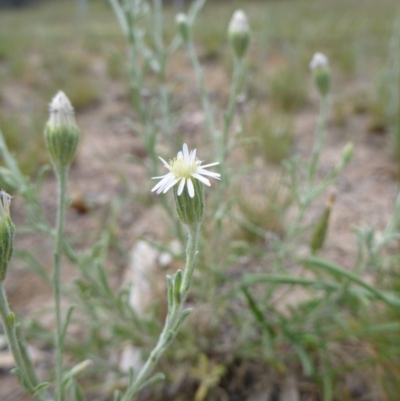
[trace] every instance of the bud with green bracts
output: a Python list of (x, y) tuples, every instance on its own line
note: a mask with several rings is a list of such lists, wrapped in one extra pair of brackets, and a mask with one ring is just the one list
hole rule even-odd
[(233, 15), (230, 22), (228, 30), (228, 36), (233, 50), (236, 57), (240, 59), (244, 56), (248, 47), (250, 39), (250, 31), (248, 22), (246, 14), (241, 10), (237, 10)]
[(0, 282), (3, 282), (6, 276), (8, 266), (13, 253), (15, 231), (15, 227), (11, 220), (10, 215), (9, 209), (11, 201), (11, 196), (5, 192), (1, 190), (0, 193)]
[(349, 163), (353, 156), (354, 151), (354, 147), (353, 143), (350, 142), (346, 144), (342, 151), (342, 161), (344, 165), (348, 164)]
[(60, 91), (54, 98), (49, 106), (50, 116), (48, 123), (46, 125), (44, 132), (45, 143), (53, 164), (58, 167), (65, 167), (71, 164), (75, 156), (78, 144), (80, 133), (79, 129), (76, 124), (74, 115), (74, 111), (69, 100), (65, 94)]
[(318, 52), (314, 54), (309, 66), (313, 74), (314, 81), (318, 91), (320, 93), (321, 97), (325, 97), (329, 94), (330, 88), (331, 79), (331, 75), (329, 67), (329, 61), (327, 57), (322, 53)]
[(187, 16), (183, 13), (179, 13), (178, 15), (177, 13), (175, 20), (178, 31), (182, 39), (185, 43), (189, 41), (190, 34), (190, 30), (188, 21)]
[(332, 192), (327, 203), (323, 212), (319, 219), (316, 223), (313, 234), (311, 238), (310, 245), (311, 252), (314, 254), (318, 252), (323, 247), (326, 237), (328, 229), (331, 212), (334, 203), (336, 198), (336, 193)]
[(322, 97), (326, 97), (329, 94), (331, 82), (331, 74), (329, 68), (330, 67), (320, 67), (316, 69), (315, 69), (313, 73), (314, 81), (319, 93)]
[(191, 225), (201, 223), (204, 215), (205, 205), (205, 198), (203, 185), (198, 179), (192, 180), (194, 188), (194, 197), (190, 197), (188, 190), (184, 190), (180, 195), (177, 194), (178, 190), (176, 185), (174, 188), (174, 195), (176, 207), (177, 212), (182, 222), (187, 225)]

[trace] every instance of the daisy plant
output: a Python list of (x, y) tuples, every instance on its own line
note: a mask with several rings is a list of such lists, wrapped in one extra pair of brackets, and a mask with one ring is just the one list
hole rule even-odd
[(205, 168), (220, 164), (216, 162), (202, 166), (202, 161), (196, 158), (196, 150), (190, 151), (185, 143), (182, 150), (178, 152), (177, 157), (168, 163), (160, 156), (161, 160), (169, 172), (165, 175), (153, 179), (162, 179), (153, 187), (152, 192), (156, 190), (157, 194), (166, 193), (169, 189), (174, 188), (175, 203), (179, 217), (188, 229), (188, 239), (186, 251), (186, 265), (184, 271), (178, 270), (172, 277), (167, 275), (168, 289), (168, 311), (164, 326), (157, 343), (140, 372), (131, 381), (124, 396), (116, 396), (115, 399), (123, 401), (131, 400), (141, 389), (151, 383), (163, 379), (163, 375), (159, 373), (149, 378), (150, 375), (159, 359), (171, 343), (186, 317), (193, 311), (189, 308), (184, 309), (184, 303), (190, 289), (194, 270), (200, 226), (204, 215), (204, 193), (203, 184), (210, 186), (210, 182), (205, 176), (220, 179), (220, 174), (209, 171)]

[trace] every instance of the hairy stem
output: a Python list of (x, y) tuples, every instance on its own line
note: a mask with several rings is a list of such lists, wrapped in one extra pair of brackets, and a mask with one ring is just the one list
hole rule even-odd
[(67, 166), (59, 166), (57, 170), (58, 192), (58, 205), (56, 226), (54, 248), (54, 259), (53, 282), (55, 302), (56, 326), (55, 339), (54, 337), (56, 357), (55, 359), (56, 377), (56, 386), (57, 390), (56, 397), (56, 401), (63, 401), (65, 397), (62, 384), (63, 370), (62, 356), (63, 354), (63, 337), (62, 339), (63, 326), (61, 312), (60, 270), (62, 250), (63, 246), (63, 232), (66, 204), (66, 188)]
[(198, 87), (200, 91), (200, 98), (203, 109), (205, 113), (206, 120), (210, 134), (214, 144), (214, 148), (217, 152), (217, 155), (221, 154), (220, 147), (220, 134), (216, 127), (214, 118), (210, 103), (205, 84), (204, 76), (192, 41), (190, 40), (187, 44), (187, 49), (191, 63), (192, 63), (195, 73)]
[(315, 176), (319, 161), (320, 154), (325, 140), (326, 126), (327, 115), (328, 107), (328, 99), (326, 96), (321, 99), (321, 105), (320, 112), (318, 120), (313, 149), (311, 162), (308, 173), (308, 187), (310, 187)]
[(188, 240), (186, 254), (186, 265), (181, 287), (181, 294), (180, 301), (176, 303), (169, 309), (162, 332), (155, 347), (151, 352), (146, 362), (132, 383), (128, 388), (121, 401), (130, 401), (140, 390), (148, 379), (158, 361), (172, 341), (179, 327), (180, 322), (187, 311), (183, 310), (183, 306), (186, 297), (189, 292), (195, 266), (195, 260), (197, 252), (197, 246), (200, 228), (200, 224), (195, 224), (188, 227)]
[[(31, 361), (30, 361), (28, 353), (23, 342), (19, 341), (17, 331), (14, 314), (10, 311), (6, 295), (4, 289), (3, 282), (0, 282), (0, 317), (2, 321), (10, 348), (18, 371), (18, 376), (23, 386), (29, 394), (34, 395), (34, 389), (38, 382), (36, 375), (33, 371), (33, 366)], [(43, 400), (42, 396), (39, 394), (33, 397), (39, 401)]]
[(200, 224), (197, 223), (191, 226), (188, 226), (188, 241), (186, 251), (186, 263), (181, 290), (181, 294), (183, 301), (188, 293), (190, 289), (191, 284), (195, 266), (195, 262), (197, 251), (198, 240), (200, 228)]

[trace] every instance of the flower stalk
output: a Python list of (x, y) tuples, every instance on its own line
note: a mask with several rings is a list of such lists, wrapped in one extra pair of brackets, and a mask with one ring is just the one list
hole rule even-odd
[(149, 382), (153, 382), (153, 378), (162, 379), (159, 374), (149, 378), (157, 363), (175, 337), (185, 319), (193, 311), (190, 309), (184, 309), (185, 300), (190, 290), (195, 264), (199, 234), (201, 223), (197, 223), (188, 226), (188, 239), (186, 253), (186, 263), (184, 272), (182, 278), (182, 273), (179, 269), (173, 277), (167, 277), (168, 281), (168, 312), (162, 332), (155, 347), (151, 352), (146, 362), (134, 380), (129, 386), (125, 394), (121, 401), (130, 401)]
[(57, 390), (56, 401), (63, 401), (65, 397), (62, 384), (63, 370), (63, 351), (64, 345), (62, 332), (63, 330), (63, 326), (61, 308), (61, 290), (60, 279), (61, 259), (63, 244), (63, 233), (66, 204), (66, 187), (67, 167), (64, 166), (59, 168), (57, 172), (58, 192), (58, 202), (56, 228), (54, 242), (54, 259), (53, 282), (55, 302), (56, 324), (55, 342), (56, 362), (56, 384)]
[(34, 383), (29, 375), (25, 365), (21, 354), (20, 345), (17, 337), (15, 319), (15, 315), (10, 311), (6, 295), (3, 284), (3, 282), (0, 282), (0, 316), (3, 323), (9, 346), (15, 362), (16, 366), (15, 372), (19, 380), (27, 392), (32, 395), (34, 392)]
[(329, 102), (327, 97), (323, 97), (321, 100), (320, 109), (315, 136), (311, 160), (308, 171), (308, 186), (312, 185), (312, 183), (315, 177), (320, 157), (321, 152), (325, 141), (326, 133), (326, 125)]
[(50, 117), (44, 132), (44, 137), (57, 179), (57, 193), (58, 197), (57, 202), (57, 214), (54, 241), (53, 289), (55, 301), (56, 329), (54, 340), (55, 346), (56, 395), (56, 401), (65, 401), (65, 395), (63, 383), (63, 351), (64, 345), (63, 332), (64, 328), (61, 309), (61, 286), (60, 279), (61, 259), (63, 247), (63, 234), (66, 209), (66, 195), (67, 173), (76, 153), (79, 139), (79, 130), (75, 122), (74, 111), (68, 98), (63, 92), (59, 92), (53, 99), (49, 107), (50, 113)]

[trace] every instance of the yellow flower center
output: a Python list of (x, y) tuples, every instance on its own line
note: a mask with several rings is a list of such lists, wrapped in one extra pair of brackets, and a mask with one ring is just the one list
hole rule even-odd
[(181, 157), (177, 157), (179, 158), (176, 158), (170, 162), (170, 170), (175, 177), (180, 178), (188, 178), (194, 173), (197, 171), (197, 166), (196, 159), (192, 161), (186, 158)]

